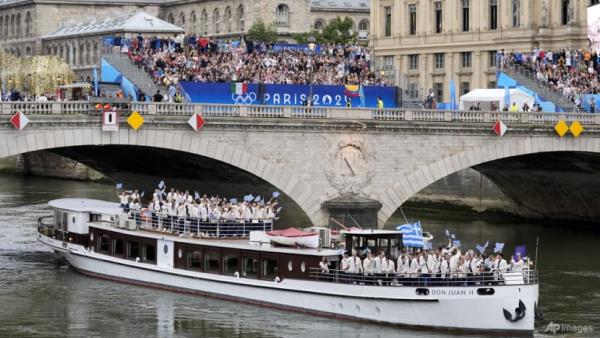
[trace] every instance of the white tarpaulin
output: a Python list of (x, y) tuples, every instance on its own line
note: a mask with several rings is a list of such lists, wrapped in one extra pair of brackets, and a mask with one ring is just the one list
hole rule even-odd
[[(505, 101), (506, 89), (476, 89), (460, 97), (459, 110), (469, 110), (471, 106), (476, 106), (478, 102), (481, 110), (490, 110), (492, 101), (499, 111), (505, 107)], [(525, 102), (532, 108), (536, 98), (519, 89), (509, 89), (510, 97), (510, 105), (515, 101), (520, 110)]]

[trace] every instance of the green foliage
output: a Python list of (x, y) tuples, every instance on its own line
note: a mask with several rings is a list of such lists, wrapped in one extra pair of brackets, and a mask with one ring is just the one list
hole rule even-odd
[(259, 19), (252, 25), (247, 34), (247, 38), (253, 41), (269, 43), (277, 40), (277, 34), (275, 28), (273, 24), (266, 24), (263, 20)]
[(295, 34), (291, 37), (298, 43), (307, 43), (310, 36), (315, 37), (317, 43), (324, 44), (343, 44), (341, 45), (350, 44), (356, 42), (356, 36), (355, 32), (351, 32), (353, 24), (352, 20), (348, 17), (340, 18), (342, 17), (337, 17), (325, 26), (321, 32), (314, 31), (310, 33)]

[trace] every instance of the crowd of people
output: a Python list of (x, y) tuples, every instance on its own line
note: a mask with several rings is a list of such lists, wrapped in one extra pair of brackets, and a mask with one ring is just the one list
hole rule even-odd
[(548, 88), (562, 95), (563, 97), (581, 108), (583, 104), (582, 94), (600, 94), (600, 57), (597, 53), (586, 50), (578, 50), (562, 49), (555, 51), (536, 48), (530, 52), (516, 53), (518, 52), (510, 53), (499, 52), (497, 58), (499, 68), (503, 68), (509, 65), (518, 65), (523, 67), (535, 75), (536, 80), (540, 85)]
[[(370, 280), (374, 282), (400, 283), (426, 279), (441, 281), (450, 279), (466, 282), (471, 276), (498, 282), (502, 277), (501, 273), (512, 272), (521, 272), (529, 268), (530, 262), (528, 258), (517, 253), (507, 261), (502, 253), (488, 254), (478, 253), (473, 250), (469, 250), (464, 254), (458, 246), (452, 246), (451, 242), (445, 247), (440, 247), (436, 250), (427, 250), (416, 252), (405, 250), (395, 259), (387, 256), (383, 251), (376, 255), (367, 250), (362, 258), (354, 249), (351, 254), (345, 252), (338, 268), (343, 274), (340, 278), (347, 282)], [(330, 273), (330, 263), (324, 257), (320, 263), (321, 274), (326, 275)], [(475, 281), (479, 278), (471, 278)]]
[(172, 188), (167, 194), (156, 188), (149, 202), (144, 206), (142, 199), (143, 195), (137, 189), (129, 192), (123, 191), (119, 194), (119, 200), (122, 208), (138, 221), (144, 218), (153, 219), (160, 216), (164, 219), (169, 219), (171, 223), (178, 223), (179, 221), (192, 220), (199, 222), (230, 222), (261, 221), (270, 222), (275, 220), (277, 213), (281, 210), (275, 197), (267, 201), (260, 197), (244, 198), (243, 202), (234, 198), (228, 199), (223, 197), (192, 194), (188, 191), (182, 191)]
[(195, 36), (167, 38), (146, 37), (139, 35), (131, 40), (121, 39), (112, 42), (121, 53), (126, 52), (135, 64), (149, 73), (155, 82), (166, 86), (183, 81), (208, 82), (232, 82), (274, 84), (300, 84), (333, 85), (359, 84), (370, 85), (386, 85), (385, 81), (370, 69), (371, 53), (361, 45), (340, 46), (330, 45), (321, 45), (317, 51), (286, 49), (274, 49), (272, 44), (256, 43), (242, 39), (238, 41), (221, 41)]

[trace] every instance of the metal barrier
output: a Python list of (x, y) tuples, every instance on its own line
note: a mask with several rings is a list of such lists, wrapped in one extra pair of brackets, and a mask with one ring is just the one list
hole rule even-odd
[(375, 274), (353, 273), (349, 273), (342, 270), (335, 270), (331, 269), (325, 272), (318, 268), (310, 268), (309, 272), (310, 278), (319, 281), (333, 283), (366, 285), (379, 286), (400, 286), (423, 287), (456, 286), (483, 286), (506, 285), (531, 285), (539, 283), (536, 270), (524, 270), (520, 272), (483, 272), (475, 274), (473, 273), (449, 273), (443, 277), (439, 274), (408, 274), (386, 273)]

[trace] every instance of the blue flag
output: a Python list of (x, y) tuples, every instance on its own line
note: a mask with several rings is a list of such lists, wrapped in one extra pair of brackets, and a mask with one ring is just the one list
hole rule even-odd
[(200, 195), (196, 190), (194, 193), (194, 199), (198, 200), (199, 198), (200, 200)]
[(230, 201), (230, 203), (235, 204), (239, 203), (237, 202), (239, 201), (235, 198), (231, 198)]
[(276, 191), (274, 193), (273, 191), (272, 197), (276, 199), (280, 196), (280, 192)]
[(121, 183), (116, 183), (116, 189), (122, 189), (123, 188), (123, 184)]
[(454, 79), (450, 80), (450, 108), (451, 110), (455, 110), (457, 109), (456, 98), (456, 87)]
[(422, 229), (419, 221), (415, 222), (417, 223), (400, 225), (395, 228), (402, 233), (403, 245), (407, 247), (422, 248), (424, 247), (423, 235), (422, 234)]
[(504, 243), (502, 243), (496, 242), (495, 244), (494, 253), (501, 253), (503, 249), (504, 245)]
[(486, 242), (483, 246), (478, 244), (476, 246), (477, 251), (478, 251), (482, 254), (483, 254), (489, 244), (489, 241), (486, 241)]
[(165, 187), (165, 183), (164, 180), (161, 180), (158, 185), (159, 190), (160, 189), (163, 189)]
[(254, 202), (258, 202), (261, 201), (261, 196), (259, 195), (254, 198)]
[(515, 257), (518, 255), (516, 254), (520, 254), (521, 257), (525, 257), (526, 255), (526, 246), (524, 245), (520, 245), (515, 247), (514, 256)]
[(505, 96), (504, 94), (505, 106), (509, 108), (510, 108), (511, 104), (510, 103), (511, 100), (510, 95), (510, 90), (508, 86), (505, 86)]
[(366, 102), (363, 85), (361, 84), (359, 87), (360, 106), (361, 107), (363, 108), (366, 107)]
[(99, 96), (99, 92), (98, 75), (97, 70), (95, 67), (93, 70), (93, 80), (94, 90), (95, 96)]

